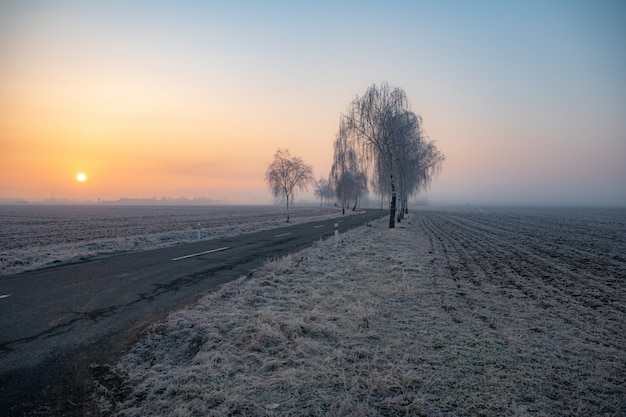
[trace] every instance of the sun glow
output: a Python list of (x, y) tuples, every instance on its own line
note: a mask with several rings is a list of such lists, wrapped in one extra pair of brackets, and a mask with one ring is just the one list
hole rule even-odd
[(76, 176), (76, 180), (79, 182), (85, 182), (87, 178), (86, 174), (82, 173), (78, 173)]

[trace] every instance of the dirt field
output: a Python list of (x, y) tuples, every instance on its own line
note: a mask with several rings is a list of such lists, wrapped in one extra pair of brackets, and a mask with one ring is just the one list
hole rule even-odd
[(172, 314), (168, 321), (154, 326), (149, 334), (107, 373), (94, 364), (99, 381), (93, 401), (102, 416), (129, 416), (294, 415), (379, 416), (425, 415), (430, 416), (626, 416), (626, 210), (467, 209), (418, 211), (395, 229), (387, 229), (385, 219), (342, 236), (342, 243), (323, 242), (300, 254), (268, 263), (264, 268), (209, 295), (192, 308)]

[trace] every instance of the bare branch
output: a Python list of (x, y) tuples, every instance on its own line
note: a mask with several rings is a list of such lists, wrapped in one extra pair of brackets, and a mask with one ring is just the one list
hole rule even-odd
[(289, 220), (289, 202), (295, 194), (295, 190), (307, 190), (309, 186), (315, 183), (312, 166), (305, 164), (301, 158), (297, 157), (292, 157), (287, 149), (284, 150), (278, 149), (274, 156), (274, 160), (269, 166), (266, 172), (266, 181), (268, 186), (275, 198), (285, 198), (287, 206), (287, 223)]
[[(408, 197), (428, 186), (434, 176), (438, 173), (445, 158), (423, 132), (421, 127), (422, 119), (410, 110), (410, 105), (405, 93), (401, 88), (391, 87), (385, 82), (379, 86), (371, 85), (362, 97), (357, 96), (350, 105), (346, 114), (342, 116), (335, 146), (335, 153), (331, 179), (339, 198), (346, 192), (339, 188), (341, 181), (347, 181), (347, 173), (366, 172), (374, 178), (372, 182), (381, 194), (386, 193), (390, 194), (390, 227), (394, 227), (397, 192), (400, 196), (401, 210), (405, 211)], [(365, 176), (366, 187), (368, 182)], [(351, 167), (352, 162), (356, 168)], [(352, 181), (356, 178), (353, 174)]]

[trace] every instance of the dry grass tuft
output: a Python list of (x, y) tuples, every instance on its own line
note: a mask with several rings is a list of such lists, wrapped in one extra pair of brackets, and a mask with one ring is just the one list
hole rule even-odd
[[(542, 300), (529, 297), (539, 284), (513, 271), (505, 272), (512, 258), (505, 253), (489, 262), (475, 261), (461, 244), (443, 239), (446, 228), (425, 213), (424, 220), (414, 218), (389, 231), (384, 220), (348, 233), (348, 239), (337, 245), (332, 240), (318, 243), (307, 251), (267, 262), (252, 278), (244, 277), (203, 298), (195, 307), (172, 314), (167, 322), (155, 326), (149, 336), (130, 351), (111, 371), (125, 380), (123, 397), (116, 396), (101, 387), (97, 400), (104, 415), (123, 416), (212, 416), (235, 415), (270, 416), (407, 416), (499, 415), (503, 416), (624, 415), (625, 334), (583, 305), (567, 306), (560, 296)], [(625, 315), (623, 300), (609, 311), (611, 320), (621, 320), (622, 331)], [(594, 315), (593, 326), (580, 319), (578, 314)], [(489, 250), (507, 245), (495, 240)]]

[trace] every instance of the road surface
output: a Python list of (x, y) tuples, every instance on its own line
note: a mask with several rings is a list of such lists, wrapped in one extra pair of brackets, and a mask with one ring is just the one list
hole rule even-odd
[(194, 301), (204, 292), (248, 273), (268, 259), (299, 251), (323, 237), (333, 236), (333, 223), (338, 223), (341, 232), (386, 215), (384, 210), (368, 210), (358, 214), (248, 234), (99, 259), (0, 278), (0, 410), (8, 410), (20, 404), (29, 403), (47, 387), (68, 382), (72, 373), (88, 372), (90, 364), (108, 361), (124, 350), (147, 325), (165, 316), (167, 312)]

